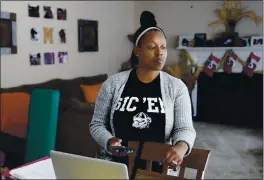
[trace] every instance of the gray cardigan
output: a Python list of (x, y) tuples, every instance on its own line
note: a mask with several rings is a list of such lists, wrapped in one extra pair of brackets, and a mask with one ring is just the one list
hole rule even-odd
[[(187, 152), (186, 156), (189, 154), (193, 146), (196, 136), (196, 132), (193, 126), (191, 110), (191, 104), (189, 95), (188, 90), (184, 83), (180, 80), (170, 75), (165, 72), (161, 71), (160, 73), (161, 83), (161, 90), (165, 113), (166, 118), (165, 137), (167, 144), (175, 145), (179, 141), (183, 141), (187, 143), (189, 148)], [(113, 126), (113, 115), (119, 99), (125, 86), (127, 80), (131, 71), (132, 70), (121, 72), (111, 76), (103, 83), (96, 100), (94, 112), (92, 120), (90, 124), (90, 132), (95, 141), (102, 147), (106, 150), (107, 146), (107, 141), (111, 138), (115, 136), (115, 130)]]

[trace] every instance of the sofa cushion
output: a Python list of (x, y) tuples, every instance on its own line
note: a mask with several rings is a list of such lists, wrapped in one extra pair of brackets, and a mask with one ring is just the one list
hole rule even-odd
[(102, 85), (102, 83), (98, 84), (92, 85), (80, 85), (81, 88), (83, 92), (85, 97), (85, 101), (88, 103), (94, 103), (96, 102), (96, 98)]
[(92, 85), (104, 82), (108, 77), (107, 74), (103, 74), (99, 75), (86, 77), (82, 77), (80, 78), (82, 82), (82, 84), (87, 85)]
[(100, 147), (95, 141), (92, 137), (89, 130), (89, 125), (91, 121), (93, 114), (93, 113), (87, 111), (85, 112), (78, 112), (74, 110), (68, 110), (63, 113), (60, 115), (57, 133), (56, 150), (79, 155), (81, 155), (91, 157), (95, 157), (96, 152), (100, 152)]
[(1, 104), (1, 122), (0, 126), (1, 128), (1, 132), (4, 132), (9, 134), (15, 136), (23, 138), (26, 136), (27, 131), (28, 115), (30, 99), (30, 95), (26, 93), (20, 93), (16, 92), (18, 93), (2, 93), (0, 94)]
[(88, 112), (93, 113), (95, 104), (93, 103), (88, 103), (81, 101), (76, 98), (62, 98), (60, 101), (60, 111), (62, 111), (62, 113), (68, 111), (84, 112)]
[(77, 110), (75, 111), (85, 112), (89, 111), (89, 112), (93, 113), (95, 104), (94, 103), (90, 103), (79, 101), (79, 100), (75, 98), (71, 98), (70, 101), (71, 101), (71, 105), (72, 109)]

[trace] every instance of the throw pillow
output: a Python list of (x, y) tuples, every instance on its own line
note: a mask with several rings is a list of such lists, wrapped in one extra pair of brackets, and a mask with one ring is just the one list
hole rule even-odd
[(28, 116), (29, 107), (30, 99), (30, 95), (26, 93), (20, 92), (16, 92), (14, 93), (1, 93), (0, 96), (1, 109), (0, 107), (1, 113), (1, 117), (0, 115), (1, 120), (0, 125), (0, 131), (10, 134), (10, 135), (23, 138), (26, 137), (27, 132)]
[(101, 82), (100, 84), (90, 85), (80, 85), (81, 88), (84, 94), (86, 102), (89, 103), (94, 103), (96, 102), (96, 98), (102, 85)]

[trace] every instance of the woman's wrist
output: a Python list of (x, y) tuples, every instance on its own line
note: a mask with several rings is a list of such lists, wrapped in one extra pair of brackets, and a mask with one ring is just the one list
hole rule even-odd
[(182, 151), (180, 152), (184, 152), (185, 155), (188, 151), (189, 149), (189, 147), (187, 143), (183, 141), (180, 141), (176, 143), (173, 147), (173, 148), (177, 148), (175, 149)]

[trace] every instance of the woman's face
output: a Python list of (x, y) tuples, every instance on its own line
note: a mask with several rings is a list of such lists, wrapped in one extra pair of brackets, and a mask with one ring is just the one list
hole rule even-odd
[(147, 33), (146, 33), (143, 38), (140, 42), (140, 47), (135, 48), (134, 50), (139, 59), (139, 68), (142, 68), (150, 70), (159, 71), (163, 68), (166, 61), (167, 55), (167, 44), (166, 39), (162, 32), (158, 31), (151, 31)]

